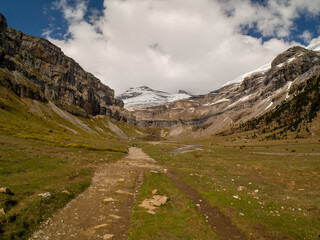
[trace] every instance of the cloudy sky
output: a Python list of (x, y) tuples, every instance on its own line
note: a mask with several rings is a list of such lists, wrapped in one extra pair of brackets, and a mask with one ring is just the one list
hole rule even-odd
[(33, 35), (45, 37), (58, 46), (69, 56), (73, 58), (86, 70), (94, 74), (119, 94), (131, 87), (146, 85), (152, 88), (176, 93), (180, 88), (195, 94), (207, 93), (218, 88), (225, 83), (248, 71), (253, 70), (269, 62), (279, 53), (294, 45), (307, 45), (312, 41), (316, 41), (320, 33), (320, 0), (314, 0), (58, 0), (54, 1), (44, 0), (0, 0), (0, 10), (7, 18), (9, 26)]

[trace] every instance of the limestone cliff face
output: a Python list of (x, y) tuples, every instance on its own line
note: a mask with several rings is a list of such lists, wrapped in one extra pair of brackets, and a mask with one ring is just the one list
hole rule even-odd
[(61, 49), (44, 39), (31, 36), (7, 27), (6, 19), (0, 13), (0, 67), (2, 71), (0, 84), (6, 85), (20, 97), (24, 97), (44, 101), (52, 101), (60, 107), (74, 114), (82, 116), (93, 115), (105, 115), (119, 119), (124, 118), (120, 110), (123, 106), (123, 102), (114, 97), (114, 91), (104, 84), (98, 79), (91, 74), (82, 69), (79, 64), (64, 54)]

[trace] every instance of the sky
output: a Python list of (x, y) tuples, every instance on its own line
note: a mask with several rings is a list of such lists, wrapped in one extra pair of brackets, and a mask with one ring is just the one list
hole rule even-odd
[(320, 0), (52, 0), (0, 0), (0, 12), (5, 15), (9, 26), (28, 34), (45, 38), (61, 48), (65, 54), (73, 58), (87, 71), (92, 73), (119, 94), (131, 87), (145, 86), (173, 93), (181, 89), (194, 94), (203, 94), (214, 90), (244, 73), (255, 69), (268, 63), (281, 52), (295, 45), (307, 46), (311, 42), (320, 41)]

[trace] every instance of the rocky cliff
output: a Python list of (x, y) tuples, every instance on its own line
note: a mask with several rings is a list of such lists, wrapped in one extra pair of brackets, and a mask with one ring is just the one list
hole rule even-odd
[(0, 13), (0, 84), (9, 88), (18, 96), (24, 98), (29, 98), (42, 101), (52, 101), (61, 108), (70, 112), (73, 114), (85, 117), (89, 115), (106, 115), (118, 119), (128, 120), (122, 114), (120, 109), (123, 107), (123, 102), (114, 97), (114, 91), (104, 84), (98, 79), (91, 74), (82, 69), (79, 64), (64, 54), (61, 49), (44, 39), (31, 36), (7, 27), (7, 23), (4, 16)]

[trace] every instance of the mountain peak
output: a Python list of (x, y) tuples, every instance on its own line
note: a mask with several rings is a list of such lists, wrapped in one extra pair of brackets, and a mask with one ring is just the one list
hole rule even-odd
[(157, 105), (164, 104), (168, 102), (172, 102), (178, 100), (189, 98), (192, 96), (184, 91), (180, 90), (178, 94), (174, 94), (162, 91), (151, 89), (150, 87), (146, 86), (139, 86), (141, 87), (131, 88), (124, 93), (117, 96), (117, 98), (123, 100), (125, 107), (131, 109), (138, 106), (152, 106)]

